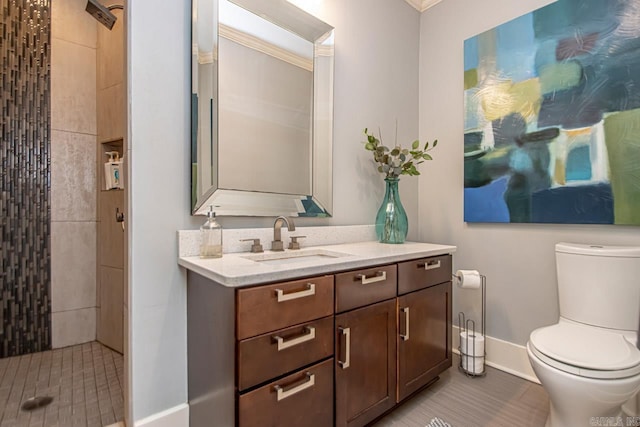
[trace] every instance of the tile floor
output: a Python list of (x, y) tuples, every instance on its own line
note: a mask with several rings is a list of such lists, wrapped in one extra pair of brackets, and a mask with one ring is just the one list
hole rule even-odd
[(549, 408), (548, 396), (542, 386), (487, 366), (487, 374), (483, 377), (469, 378), (458, 370), (459, 357), (454, 354), (453, 362), (454, 366), (439, 376), (440, 380), (428, 388), (420, 392), (392, 412), (375, 423), (375, 427), (425, 427), (434, 418), (439, 418), (454, 427), (544, 427)]
[[(124, 419), (123, 378), (123, 356), (96, 342), (92, 342), (75, 346), (15, 357), (0, 359), (0, 427), (81, 427), (108, 426)], [(29, 412), (21, 410), (22, 403), (31, 396), (53, 396), (52, 404)]]
[[(124, 404), (122, 391), (123, 377), (123, 356), (96, 342), (76, 346), (16, 357), (0, 359), (0, 427), (78, 427), (109, 426), (124, 419)], [(422, 391), (395, 410), (375, 423), (375, 427), (423, 427), (437, 417), (456, 427), (487, 426), (543, 426), (548, 412), (548, 398), (542, 387), (492, 368), (487, 368), (487, 376), (482, 378), (468, 378), (457, 370), (458, 357), (454, 355), (454, 367), (441, 375), (440, 380), (427, 389)], [(22, 411), (20, 407), (24, 400), (35, 395), (48, 395), (55, 399), (47, 407), (28, 412)]]

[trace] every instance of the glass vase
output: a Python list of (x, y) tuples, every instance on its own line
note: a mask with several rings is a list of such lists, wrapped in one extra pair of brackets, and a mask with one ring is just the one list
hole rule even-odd
[(386, 189), (384, 199), (376, 217), (376, 232), (378, 240), (382, 243), (397, 244), (404, 243), (408, 230), (408, 221), (406, 213), (401, 203), (399, 195), (398, 186), (399, 178), (385, 177)]

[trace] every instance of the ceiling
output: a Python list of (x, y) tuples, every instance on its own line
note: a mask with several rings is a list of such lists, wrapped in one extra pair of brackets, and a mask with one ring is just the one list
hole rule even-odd
[(438, 3), (443, 0), (405, 0), (416, 9), (421, 12), (422, 12)]

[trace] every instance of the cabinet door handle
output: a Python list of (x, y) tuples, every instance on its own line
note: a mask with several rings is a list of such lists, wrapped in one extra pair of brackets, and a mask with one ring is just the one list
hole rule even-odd
[(439, 261), (431, 261), (417, 264), (418, 269), (419, 268), (424, 268), (424, 270), (429, 270), (436, 269), (441, 267), (441, 260), (437, 260)]
[(346, 328), (338, 327), (340, 332), (345, 338), (345, 357), (344, 361), (338, 360), (338, 365), (343, 369), (347, 369), (350, 365), (350, 328)]
[(274, 388), (277, 393), (277, 401), (280, 401), (296, 394), (304, 390), (314, 386), (315, 382), (315, 374), (311, 374), (310, 372), (306, 372), (306, 380), (302, 383), (287, 390), (282, 387), (278, 385), (275, 385)]
[(277, 350), (280, 351), (300, 344), (315, 339), (315, 327), (307, 326), (305, 329), (305, 334), (295, 338), (285, 341), (283, 337), (277, 336), (273, 336), (277, 343)]
[(409, 307), (401, 308), (401, 312), (404, 313), (405, 321), (405, 332), (404, 334), (400, 334), (401, 339), (404, 341), (408, 341), (409, 339), (409, 334), (410, 322), (409, 317), (410, 319)]
[(302, 291), (285, 294), (283, 290), (279, 289), (275, 289), (277, 298), (277, 302), (282, 302), (296, 299), (314, 295), (315, 293), (315, 284), (311, 283), (307, 283), (306, 289)]
[(362, 284), (368, 284), (383, 281), (387, 280), (386, 279), (386, 271), (377, 271), (374, 276), (368, 277), (364, 274), (358, 274), (356, 277), (356, 281), (360, 280)]

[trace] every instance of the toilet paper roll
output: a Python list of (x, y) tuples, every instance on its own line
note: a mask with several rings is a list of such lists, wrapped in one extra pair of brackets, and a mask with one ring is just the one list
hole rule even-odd
[(481, 284), (481, 278), (480, 273), (476, 270), (457, 270), (456, 274), (458, 286), (462, 288), (473, 289), (478, 289)]
[(484, 373), (484, 357), (480, 357), (474, 358), (470, 356), (462, 355), (461, 357), (462, 367), (466, 372), (477, 375)]
[(472, 356), (484, 356), (485, 348), (485, 337), (476, 333), (475, 336), (471, 331), (460, 332), (460, 350), (462, 354)]
[(462, 356), (462, 365), (463, 369), (471, 373), (476, 374), (481, 374), (484, 370), (484, 358), (478, 359), (474, 359), (469, 356)]

